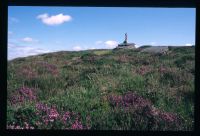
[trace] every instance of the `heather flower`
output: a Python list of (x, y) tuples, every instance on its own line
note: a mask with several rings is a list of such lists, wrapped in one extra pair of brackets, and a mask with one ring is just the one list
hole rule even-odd
[(36, 124), (36, 126), (40, 126), (42, 123), (39, 121), (37, 121)]
[(24, 121), (25, 129), (29, 129), (29, 125), (26, 121), (25, 123)]
[(58, 70), (56, 65), (50, 64), (49, 64), (46, 62), (39, 62), (37, 63), (41, 66), (46, 70), (48, 70), (46, 71), (56, 76), (59, 74)]
[[(22, 119), (19, 115), (20, 119), (24, 120), (24, 123), (22, 128), (20, 125), (14, 123), (11, 125), (7, 125), (7, 128), (12, 129), (32, 129), (36, 128), (34, 127), (35, 125), (37, 129), (38, 128), (42, 128), (44, 124), (46, 127), (47, 125), (47, 128), (51, 127), (52, 128), (55, 121), (58, 122), (62, 122), (64, 126), (63, 127), (67, 129), (82, 129), (86, 128), (89, 129), (90, 127), (90, 118), (88, 115), (87, 119), (87, 123), (84, 127), (81, 121), (81, 114), (79, 113), (73, 112), (75, 111), (69, 112), (70, 111), (63, 112), (62, 110), (61, 114), (58, 112), (56, 106), (49, 107), (47, 104), (41, 103), (39, 102), (35, 104), (35, 110), (36, 108), (35, 115), (37, 115), (39, 117), (39, 121), (38, 119), (32, 127), (27, 121), (26, 123), (26, 117)], [(28, 90), (27, 92), (23, 92), (28, 94)]]
[(114, 95), (110, 95), (112, 96), (109, 96), (108, 100), (109, 100), (111, 105), (114, 106), (119, 106), (119, 105), (122, 101), (122, 97), (120, 96)]
[(151, 102), (150, 101), (145, 99), (138, 95), (134, 93), (129, 92), (127, 93), (123, 96), (112, 95), (108, 98), (111, 105), (114, 106), (121, 106), (123, 105), (125, 107), (133, 106), (136, 107), (144, 107), (148, 105), (151, 105)]
[(161, 121), (161, 120), (165, 122), (166, 123), (171, 123), (169, 124), (176, 123), (176, 125), (180, 125), (177, 123), (180, 121), (177, 115), (176, 115), (172, 113), (160, 111), (160, 110), (155, 108), (149, 100), (145, 99), (138, 95), (134, 93), (130, 92), (128, 92), (122, 96), (118, 96), (114, 95), (109, 96), (109, 101), (112, 106), (114, 106), (114, 108), (124, 108), (125, 110), (125, 112), (129, 112), (138, 115), (136, 116), (147, 117), (149, 120), (150, 125), (153, 121), (155, 124), (153, 125), (155, 125)]
[(80, 121), (79, 122), (77, 118), (74, 123), (72, 125), (71, 129), (83, 129), (83, 127)]
[(14, 125), (7, 125), (7, 129), (14, 129)]
[(10, 125), (7, 125), (7, 129), (34, 129), (34, 127), (29, 125), (27, 122), (24, 122), (24, 126), (22, 127), (19, 125), (14, 124)]
[(47, 119), (44, 120), (45, 125), (48, 125), (49, 120)]
[(35, 93), (34, 95), (33, 91), (36, 91), (32, 89), (27, 87), (23, 87), (19, 89), (19, 93), (26, 98), (28, 98), (30, 100), (35, 100), (36, 98)]
[[(42, 122), (46, 125), (48, 125), (49, 121), (49, 120), (46, 115), (45, 115), (41, 117), (42, 119), (41, 118)], [(39, 124), (38, 122), (37, 124)]]
[(163, 73), (167, 71), (167, 69), (161, 66), (158, 70), (160, 73)]
[(13, 93), (13, 97), (12, 95), (10, 99), (11, 104), (23, 103), (25, 100), (32, 101), (36, 100), (35, 89), (26, 87), (22, 87), (16, 91), (14, 95)]
[(70, 112), (67, 111), (67, 113), (66, 111), (62, 118), (62, 120), (65, 124), (68, 119), (70, 120), (71, 118)]
[(30, 129), (34, 129), (35, 128), (31, 126)]
[(19, 71), (18, 69), (18, 72), (17, 72), (20, 77), (24, 77), (28, 79), (38, 78), (37, 77), (38, 75), (35, 71), (34, 72), (32, 68), (28, 66), (26, 66), (22, 67)]
[(39, 115), (39, 113), (40, 112), (36, 111), (36, 115)]
[(49, 110), (49, 106), (48, 108), (47, 104), (37, 103), (36, 105), (36, 109), (39, 111), (47, 112)]
[(164, 120), (168, 122), (174, 122), (176, 119), (177, 121), (177, 119), (176, 115), (175, 115), (171, 113), (162, 112), (164, 113), (160, 113), (160, 117)]
[(48, 116), (50, 121), (52, 122), (56, 119), (58, 118), (59, 114), (55, 108), (52, 109), (51, 108)]
[(21, 127), (17, 125), (15, 128), (16, 129), (23, 129)]
[(160, 111), (153, 106), (152, 107), (150, 111), (149, 109), (149, 113), (146, 114), (153, 116), (158, 116), (160, 112)]
[(141, 75), (144, 75), (152, 71), (152, 69), (148, 66), (141, 66), (140, 68), (135, 71)]
[(151, 102), (149, 100), (145, 99), (138, 95), (134, 93), (129, 92), (127, 93), (123, 96), (123, 99), (124, 103), (129, 103), (127, 104), (134, 105), (140, 107), (150, 106), (151, 104)]

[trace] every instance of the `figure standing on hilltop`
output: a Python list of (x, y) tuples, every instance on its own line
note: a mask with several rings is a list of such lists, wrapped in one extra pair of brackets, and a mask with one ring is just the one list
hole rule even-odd
[(125, 38), (124, 42), (126, 45), (127, 41), (127, 33), (125, 33)]
[(118, 44), (117, 48), (129, 48), (130, 49), (135, 48), (135, 43), (128, 43), (127, 39), (128, 37), (126, 32), (125, 35), (125, 40), (122, 42), (124, 43)]

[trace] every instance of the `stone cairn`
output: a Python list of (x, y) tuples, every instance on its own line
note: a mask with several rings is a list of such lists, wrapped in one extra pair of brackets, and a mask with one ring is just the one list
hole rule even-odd
[(128, 37), (127, 39), (127, 33), (125, 33), (125, 39), (123, 43), (117, 45), (119, 46), (115, 47), (118, 49), (120, 48), (124, 48), (131, 49), (135, 48), (135, 45), (137, 44), (133, 43), (128, 43), (127, 41)]

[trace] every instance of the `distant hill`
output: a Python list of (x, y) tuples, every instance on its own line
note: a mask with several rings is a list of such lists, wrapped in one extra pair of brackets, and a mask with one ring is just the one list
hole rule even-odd
[(102, 50), (93, 50), (72, 52), (68, 51), (57, 52), (15, 59), (8, 62), (7, 85), (8, 102), (7, 109), (7, 128), (14, 129), (18, 128), (31, 129), (98, 129), (103, 130), (107, 129), (122, 130), (193, 130), (194, 122), (194, 86), (195, 64), (195, 47), (168, 47), (167, 54), (159, 54), (141, 51), (150, 47), (141, 47), (136, 49)]

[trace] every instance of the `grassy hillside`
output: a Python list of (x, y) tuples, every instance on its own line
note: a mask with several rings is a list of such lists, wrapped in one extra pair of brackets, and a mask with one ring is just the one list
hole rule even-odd
[(91, 129), (138, 130), (193, 130), (194, 124), (194, 85), (195, 63), (195, 47), (170, 47), (168, 53), (163, 55), (140, 52), (140, 49), (130, 50), (97, 50), (73, 52), (58, 52), (23, 58), (19, 58), (8, 62), (8, 66), (7, 81), (8, 85), (7, 108), (7, 128), (16, 129), (22, 128), (27, 129)]

